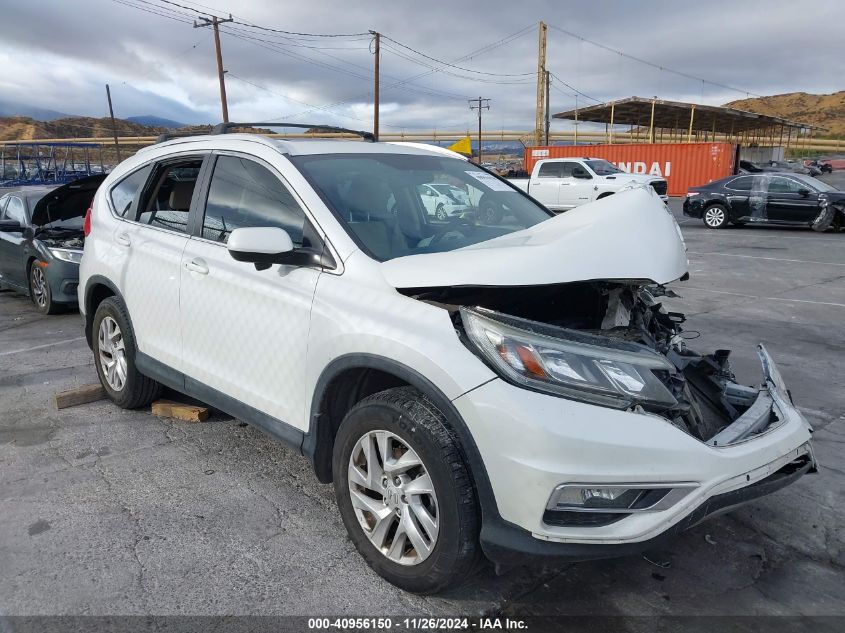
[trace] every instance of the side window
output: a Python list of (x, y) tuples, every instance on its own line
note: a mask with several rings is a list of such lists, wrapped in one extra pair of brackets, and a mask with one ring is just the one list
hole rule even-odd
[(111, 201), (118, 216), (125, 217), (131, 207), (134, 200), (140, 191), (146, 181), (149, 172), (149, 168), (143, 168), (126, 177), (113, 187), (110, 192)]
[(26, 216), (23, 201), (18, 197), (14, 196), (10, 196), (7, 205), (4, 219), (17, 222), (22, 225), (26, 225)]
[(538, 174), (538, 178), (556, 178), (561, 177), (561, 169), (562, 163), (556, 162), (546, 162), (541, 165)]
[(786, 178), (778, 177), (774, 177), (769, 181), (768, 191), (772, 193), (797, 193), (801, 188), (796, 182)]
[(144, 224), (187, 234), (189, 212), (192, 198), (202, 163), (202, 158), (192, 158), (160, 164), (155, 167), (150, 186), (144, 194), (139, 207), (138, 221)]
[(289, 191), (277, 176), (261, 165), (251, 160), (229, 156), (220, 156), (217, 160), (209, 189), (202, 229), (202, 237), (206, 239), (226, 243), (231, 232), (236, 228), (253, 227), (277, 227), (286, 230), (295, 246), (303, 246), (303, 238), (306, 222), (304, 213)]
[(752, 188), (752, 177), (746, 176), (736, 178), (728, 183), (727, 188), (738, 191), (750, 191)]
[(6, 196), (0, 197), (0, 220), (5, 219), (4, 216), (4, 210), (9, 197), (8, 195)]
[(561, 164), (561, 177), (565, 178), (569, 178), (573, 176), (573, 171), (576, 167), (580, 167), (579, 163), (571, 162), (565, 162)]

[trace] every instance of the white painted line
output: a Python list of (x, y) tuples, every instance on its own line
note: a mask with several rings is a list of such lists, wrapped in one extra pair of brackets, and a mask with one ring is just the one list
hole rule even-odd
[(791, 302), (804, 303), (837, 307), (845, 307), (845, 304), (840, 303), (806, 300), (794, 299), (779, 297), (768, 297), (725, 291), (715, 290), (697, 287), (687, 286), (677, 286), (678, 291), (682, 292), (685, 290), (696, 290), (704, 292), (734, 296), (751, 299), (771, 301)]
[(819, 265), (845, 267), (845, 263), (825, 262), (809, 260), (791, 259), (750, 255), (714, 252), (705, 252), (687, 251), (688, 254), (699, 255), (708, 255), (743, 258), (792, 263), (798, 263)]
[(778, 241), (783, 240), (811, 240), (815, 242), (835, 242), (841, 245), (845, 240), (836, 238), (828, 238), (805, 236), (795, 236), (771, 233), (759, 232), (761, 231), (753, 232), (750, 231), (738, 232), (735, 228), (729, 232), (723, 231), (717, 233), (713, 232), (703, 233), (709, 235), (721, 237), (734, 237), (746, 239), (752, 238), (755, 239), (766, 239), (767, 237), (775, 239)]
[(79, 337), (70, 339), (21, 349), (0, 352), (0, 356), (4, 356), (18, 354), (56, 346), (79, 341), (81, 340), (85, 340), (85, 337)]

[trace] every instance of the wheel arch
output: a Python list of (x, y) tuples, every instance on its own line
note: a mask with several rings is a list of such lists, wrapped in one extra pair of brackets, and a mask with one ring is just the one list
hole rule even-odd
[(485, 466), (471, 433), (451, 400), (427, 378), (415, 370), (392, 359), (371, 354), (355, 353), (336, 358), (323, 371), (316, 384), (311, 403), (308, 431), (303, 440), (302, 453), (311, 460), (317, 479), (323, 483), (332, 482), (332, 470), (331, 461), (335, 437), (343, 417), (354, 404), (370, 394), (397, 386), (412, 386), (422, 393), (444, 414), (451, 430), (457, 438), (462, 456), (469, 467), (470, 475), (484, 516), (499, 517), (495, 499)]
[(92, 333), (94, 314), (97, 307), (102, 301), (111, 296), (116, 296), (125, 306), (126, 304), (120, 292), (112, 281), (107, 278), (100, 275), (93, 275), (86, 281), (83, 305), (85, 317), (85, 334), (88, 345), (92, 348)]

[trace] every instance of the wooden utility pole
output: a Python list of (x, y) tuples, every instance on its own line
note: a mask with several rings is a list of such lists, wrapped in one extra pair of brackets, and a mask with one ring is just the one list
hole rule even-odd
[(550, 94), (550, 71), (546, 70), (545, 73), (545, 140), (544, 138), (545, 145), (549, 145), (550, 139)]
[(379, 118), (380, 96), (379, 90), (380, 86), (380, 33), (375, 31), (369, 31), (374, 37), (374, 111), (373, 130), (374, 140), (378, 142), (379, 134)]
[(544, 113), (546, 85), (546, 44), (547, 26), (542, 20), (539, 24), (538, 43), (537, 95), (536, 96), (536, 111), (534, 141), (534, 145), (540, 145), (542, 141), (542, 134), (544, 122)]
[(110, 88), (108, 84), (106, 84), (106, 90), (110, 116), (113, 134), (114, 142), (116, 150), (118, 163), (122, 161), (121, 153), (119, 145), (116, 125), (113, 110), (112, 101), (110, 93)]
[(220, 92), (223, 122), (229, 122), (228, 109), (224, 75), (226, 71), (223, 69), (223, 65), (219, 31), (219, 24), (234, 21), (230, 13), (230, 17), (225, 19), (214, 16), (210, 19), (201, 16), (202, 23), (194, 22), (194, 28), (203, 28), (209, 26), (213, 27)]
[(471, 110), (478, 110), (478, 145), (477, 164), (481, 165), (482, 159), (482, 110), (485, 109), (490, 110), (490, 104), (489, 106), (490, 99), (488, 98), (477, 97), (479, 98), (469, 100), (469, 106)]

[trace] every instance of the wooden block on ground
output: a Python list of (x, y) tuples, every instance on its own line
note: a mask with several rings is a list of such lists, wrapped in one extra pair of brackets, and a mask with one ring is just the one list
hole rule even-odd
[(201, 422), (206, 420), (209, 416), (209, 411), (208, 407), (180, 403), (168, 400), (159, 400), (152, 403), (152, 414), (161, 417), (168, 417), (190, 422)]
[(54, 401), (57, 409), (61, 409), (75, 406), (100, 400), (107, 397), (105, 389), (99, 384), (92, 384), (68, 390), (54, 393)]

